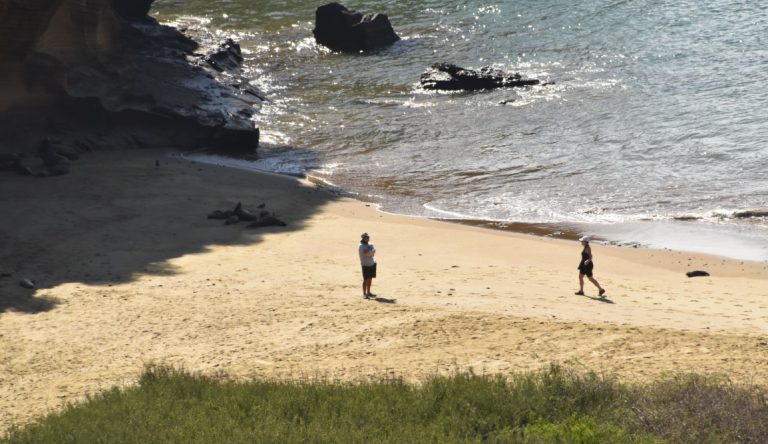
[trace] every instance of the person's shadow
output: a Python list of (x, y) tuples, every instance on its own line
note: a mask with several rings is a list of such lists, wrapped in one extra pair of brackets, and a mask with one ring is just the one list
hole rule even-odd
[(616, 303), (606, 297), (596, 297), (585, 295), (581, 295), (584, 297), (592, 300), (609, 304), (614, 304)]
[(396, 304), (396, 299), (390, 299), (379, 296), (377, 296), (369, 300), (372, 300), (380, 303), (389, 304)]

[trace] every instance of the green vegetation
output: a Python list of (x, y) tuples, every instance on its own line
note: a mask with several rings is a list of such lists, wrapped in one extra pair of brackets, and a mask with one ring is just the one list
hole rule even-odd
[(394, 379), (368, 383), (269, 381), (237, 382), (222, 378), (208, 378), (162, 367), (147, 368), (136, 387), (112, 390), (48, 416), (34, 424), (12, 430), (1, 442), (12, 443), (433, 443), (469, 442), (521, 443), (765, 443), (768, 438), (768, 398), (762, 388), (736, 386), (728, 381), (693, 375), (669, 377), (655, 383), (639, 386), (626, 386), (611, 378), (592, 373), (580, 374), (554, 365), (540, 372), (503, 377), (466, 374), (434, 378), (417, 386)]

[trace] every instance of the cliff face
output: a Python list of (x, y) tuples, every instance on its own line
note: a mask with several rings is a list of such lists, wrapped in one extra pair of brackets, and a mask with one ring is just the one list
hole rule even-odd
[(200, 54), (198, 44), (175, 29), (159, 24), (147, 14), (153, 0), (0, 0), (0, 153), (32, 153), (40, 149), (41, 141), (53, 139), (58, 143), (69, 144), (81, 150), (142, 147), (207, 147), (251, 151), (258, 145), (258, 130), (251, 119), (263, 100), (263, 95), (239, 76), (240, 46), (229, 40), (212, 54)]

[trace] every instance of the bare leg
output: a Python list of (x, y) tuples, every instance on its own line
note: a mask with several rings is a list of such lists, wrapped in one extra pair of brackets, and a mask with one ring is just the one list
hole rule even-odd
[(372, 279), (365, 279), (363, 282), (363, 292), (366, 297), (370, 295), (370, 290), (372, 283)]
[(584, 274), (579, 273), (579, 287), (580, 287), (578, 292), (575, 293), (578, 295), (583, 295), (584, 279)]
[(600, 285), (597, 280), (592, 277), (588, 277), (589, 280), (597, 287), (599, 291), (599, 295), (602, 296), (605, 292), (605, 291)]

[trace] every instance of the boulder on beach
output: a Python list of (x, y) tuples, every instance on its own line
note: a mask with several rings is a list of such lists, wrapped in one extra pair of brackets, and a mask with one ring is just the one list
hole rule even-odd
[(349, 9), (338, 3), (330, 3), (316, 8), (316, 21), (313, 33), (317, 43), (335, 51), (348, 52), (357, 52), (374, 50), (391, 45), (400, 39), (393, 29), (388, 17), (384, 14), (363, 14)]
[(463, 90), (471, 91), (507, 87), (518, 87), (541, 84), (541, 80), (524, 78), (518, 73), (509, 73), (490, 67), (484, 67), (477, 70), (467, 69), (448, 63), (434, 63), (426, 72), (421, 75), (420, 81), (423, 88), (431, 90), (444, 90), (448, 91)]
[(706, 277), (711, 275), (708, 272), (700, 270), (693, 270), (695, 271), (690, 271), (686, 273), (687, 277)]

